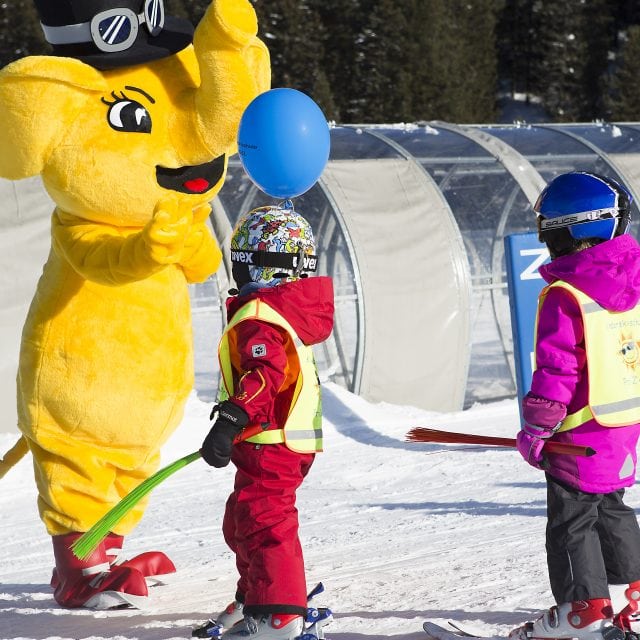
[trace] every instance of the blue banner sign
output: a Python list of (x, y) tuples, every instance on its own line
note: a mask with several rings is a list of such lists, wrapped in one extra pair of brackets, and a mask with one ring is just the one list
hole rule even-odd
[(539, 242), (537, 233), (524, 233), (505, 236), (505, 252), (509, 303), (510, 307), (517, 391), (520, 408), (522, 398), (529, 389), (532, 377), (534, 357), (534, 337), (538, 295), (546, 283), (539, 274), (538, 268), (550, 259), (546, 245)]

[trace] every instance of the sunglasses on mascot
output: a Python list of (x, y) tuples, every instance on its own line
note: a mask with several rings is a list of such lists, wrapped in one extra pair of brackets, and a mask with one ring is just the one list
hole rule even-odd
[(143, 12), (139, 14), (128, 8), (114, 8), (99, 12), (88, 22), (63, 26), (54, 26), (42, 25), (46, 40), (52, 45), (75, 44), (93, 41), (96, 47), (104, 52), (118, 52), (128, 50), (135, 43), (139, 30), (139, 25), (144, 24), (151, 36), (158, 36), (164, 27), (165, 13), (163, 0), (145, 0)]

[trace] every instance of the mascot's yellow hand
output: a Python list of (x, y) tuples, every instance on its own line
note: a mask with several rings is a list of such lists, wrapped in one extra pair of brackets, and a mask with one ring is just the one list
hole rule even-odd
[(193, 211), (193, 223), (204, 223), (208, 218), (210, 214), (212, 209), (210, 204), (206, 203), (197, 206)]
[(193, 213), (189, 207), (173, 198), (168, 198), (161, 201), (157, 206), (152, 219), (143, 230), (143, 236), (151, 259), (160, 264), (171, 264), (179, 262), (182, 254), (187, 236), (193, 220)]
[(192, 226), (188, 233), (184, 243), (182, 257), (188, 259), (192, 254), (198, 250), (203, 243), (207, 233), (206, 227), (202, 224), (198, 224)]
[(193, 211), (193, 223), (186, 237), (180, 263), (189, 282), (202, 282), (212, 273), (216, 271), (221, 261), (222, 256), (218, 245), (206, 224), (211, 208), (208, 204), (197, 206)]

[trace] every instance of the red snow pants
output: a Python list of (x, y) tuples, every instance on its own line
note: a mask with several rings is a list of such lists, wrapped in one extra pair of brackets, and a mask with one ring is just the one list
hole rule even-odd
[(240, 576), (237, 586), (238, 595), (244, 596), (244, 612), (251, 615), (274, 613), (306, 614), (307, 596), (303, 556), (298, 534), (298, 512), (295, 505), (296, 492), (314, 461), (315, 453), (303, 454), (292, 451), (283, 444), (258, 445), (244, 442), (234, 445), (231, 460), (237, 468), (233, 492), (227, 500), (223, 522), (223, 534), (227, 544), (236, 556), (236, 565)]

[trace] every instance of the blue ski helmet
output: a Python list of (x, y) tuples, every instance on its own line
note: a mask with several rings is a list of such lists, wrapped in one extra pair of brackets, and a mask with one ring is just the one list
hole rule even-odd
[(614, 238), (627, 232), (630, 219), (630, 206), (632, 197), (625, 187), (613, 179), (589, 172), (569, 172), (558, 176), (552, 180), (542, 192), (534, 206), (534, 210), (537, 214), (540, 239), (547, 244), (553, 257), (569, 253), (581, 240), (592, 240), (596, 243)]

